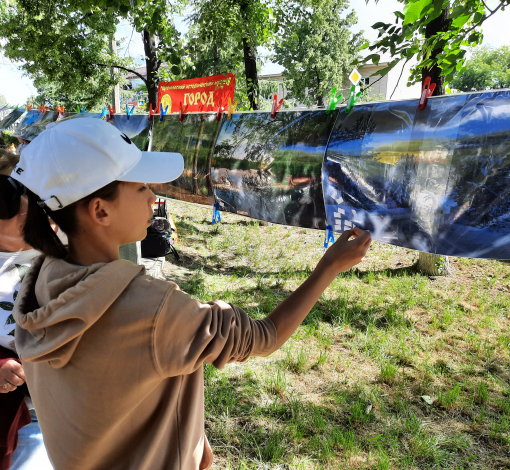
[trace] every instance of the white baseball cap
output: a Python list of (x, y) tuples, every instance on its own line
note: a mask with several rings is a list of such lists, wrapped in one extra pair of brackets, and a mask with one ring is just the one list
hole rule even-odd
[(23, 150), (18, 164), (13, 171), (11, 177), (24, 185), (37, 195), (52, 210), (61, 209), (87, 196), (114, 181), (153, 183), (163, 183), (171, 181), (180, 176), (184, 167), (183, 157), (180, 153), (158, 152), (141, 152), (128, 137), (112, 125), (100, 119), (72, 119), (55, 124), (51, 124)]

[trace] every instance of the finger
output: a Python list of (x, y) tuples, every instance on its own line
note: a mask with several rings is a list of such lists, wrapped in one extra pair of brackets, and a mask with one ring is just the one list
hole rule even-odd
[(365, 245), (367, 249), (369, 248), (372, 242), (371, 235), (367, 240), (364, 245)]
[(23, 380), (23, 382), (26, 381), (26, 376), (25, 378), (24, 370), (21, 364), (17, 362), (11, 366), (11, 371), (19, 377), (19, 378)]
[(14, 386), (21, 386), (26, 381), (22, 379), (17, 375), (11, 372), (11, 373), (5, 375), (5, 380)]
[(359, 230), (359, 234), (356, 239), (356, 243), (359, 245), (364, 245), (368, 242), (367, 241), (371, 240), (371, 236), (370, 233), (361, 229), (357, 229)]
[(7, 382), (4, 385), (0, 386), (0, 390), (2, 393), (6, 393), (14, 391), (17, 387)]
[(339, 238), (339, 240), (346, 241), (352, 236), (354, 236), (354, 232), (355, 228), (348, 230), (343, 232)]

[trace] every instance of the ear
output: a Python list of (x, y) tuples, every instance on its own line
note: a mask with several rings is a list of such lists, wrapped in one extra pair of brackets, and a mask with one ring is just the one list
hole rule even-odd
[(28, 198), (26, 195), (22, 195), (20, 198), (20, 206), (18, 214), (20, 216), (26, 216), (28, 211)]
[(100, 198), (94, 198), (88, 203), (87, 208), (87, 212), (89, 217), (93, 224), (99, 225), (105, 227), (109, 226), (111, 222), (111, 205), (106, 201)]

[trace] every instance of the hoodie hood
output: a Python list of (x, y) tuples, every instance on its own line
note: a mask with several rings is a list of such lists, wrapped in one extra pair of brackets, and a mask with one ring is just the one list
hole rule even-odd
[(25, 278), (18, 294), (13, 313), (17, 325), (15, 336), (16, 348), (21, 360), (28, 362), (47, 362), (54, 368), (61, 368), (69, 362), (84, 333), (104, 314), (125, 290), (134, 278), (145, 273), (145, 268), (134, 264), (126, 260), (118, 260), (108, 263), (99, 263), (85, 267), (76, 266), (63, 260), (42, 256), (35, 259)]

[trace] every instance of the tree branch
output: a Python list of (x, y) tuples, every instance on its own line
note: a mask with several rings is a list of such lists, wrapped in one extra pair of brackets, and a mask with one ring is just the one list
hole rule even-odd
[(487, 16), (471, 27), (471, 28), (464, 32), (462, 37), (465, 37), (468, 33), (472, 31), (479, 26), (481, 26), (486, 20), (492, 16), (501, 8), (507, 3), (507, 0), (502, 0), (498, 6), (493, 10), (488, 10), (492, 12)]
[(103, 66), (101, 67), (116, 68), (121, 69), (134, 74), (140, 78), (144, 83), (147, 87), (147, 79), (137, 72), (131, 69), (126, 68), (121, 66), (115, 65), (109, 65), (100, 63), (96, 63), (94, 64), (90, 64), (92, 65)]
[(482, 2), (485, 8), (492, 13), (494, 11), (490, 9), (487, 5), (484, 0), (482, 0)]
[(390, 97), (390, 101), (392, 99), (393, 95), (395, 92), (398, 86), (404, 70), (406, 63), (407, 65), (408, 60), (406, 60), (403, 65), (401, 72), (394, 89)]

